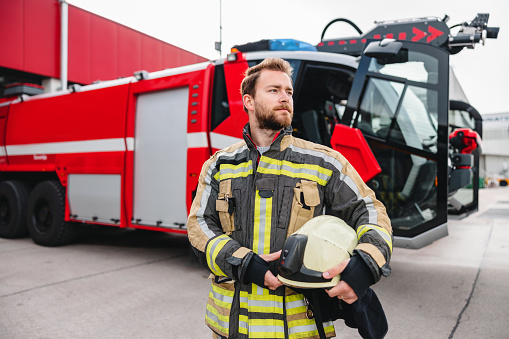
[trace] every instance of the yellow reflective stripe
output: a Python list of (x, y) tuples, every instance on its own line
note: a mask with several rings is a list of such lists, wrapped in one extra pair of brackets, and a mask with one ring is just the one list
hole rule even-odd
[(287, 314), (289, 315), (293, 315), (302, 313), (306, 313), (307, 312), (307, 308), (304, 304), (303, 306), (295, 307), (296, 308), (287, 309)]
[[(264, 292), (263, 294), (250, 293), (243, 291), (240, 292), (240, 308), (246, 309), (250, 312), (266, 313), (270, 313), (283, 314), (284, 310), (283, 303), (283, 296), (272, 295), (264, 293), (269, 289), (263, 288)], [(253, 284), (253, 288), (257, 285)]]
[(298, 326), (315, 325), (315, 320), (313, 319), (299, 319), (297, 320), (289, 321), (288, 324), (289, 328), (295, 327)]
[(248, 309), (248, 292), (244, 291), (240, 291), (240, 299), (239, 297), (240, 304), (240, 308)]
[(262, 156), (260, 159), (260, 163), (266, 163), (270, 165), (281, 166), (287, 166), (293, 169), (302, 170), (302, 169), (310, 171), (315, 171), (325, 175), (326, 176), (332, 176), (332, 170), (327, 169), (318, 165), (294, 163), (286, 160), (279, 160), (266, 157)]
[(292, 315), (301, 313), (305, 313), (307, 312), (307, 308), (304, 299), (304, 295), (300, 294), (295, 294), (287, 296), (286, 297), (286, 311), (288, 315)]
[(287, 302), (291, 302), (301, 300), (305, 299), (304, 298), (303, 294), (291, 294), (293, 295), (288, 295), (286, 296), (286, 300)]
[(375, 231), (385, 240), (389, 247), (391, 254), (392, 252), (392, 240), (390, 235), (387, 230), (381, 227), (373, 225), (360, 225), (357, 230), (357, 234), (358, 240), (367, 232), (370, 230), (374, 230)]
[(209, 304), (207, 304), (206, 309), (211, 313), (215, 315), (220, 321), (228, 323), (229, 321), (229, 316), (220, 314), (217, 309), (216, 309)]
[[(315, 330), (299, 332), (289, 333), (289, 339), (294, 339), (307, 338), (317, 336), (319, 336), (318, 330), (316, 329)], [(324, 332), (326, 333), (330, 333), (335, 331), (334, 326), (335, 325), (332, 325), (324, 327)], [(303, 319), (302, 322), (307, 321), (309, 321), (313, 323), (311, 324), (304, 324), (300, 326), (310, 326), (317, 328), (314, 320)], [(302, 320), (296, 320), (294, 321), (290, 321), (289, 324), (289, 332), (297, 326), (299, 326), (299, 325), (294, 326), (290, 328), (290, 323), (299, 322)]]
[(281, 303), (283, 300), (283, 296), (273, 295), (262, 295), (250, 294), (246, 292), (247, 294), (247, 298), (250, 300), (265, 301), (270, 302), (274, 301), (279, 302)]
[(210, 241), (207, 246), (206, 253), (207, 264), (214, 275), (219, 276), (226, 276), (219, 267), (216, 262), (216, 258), (219, 252), (230, 239), (227, 235), (222, 235)]
[[(219, 287), (213, 284), (212, 287), (212, 291), (210, 291), (209, 296), (214, 302), (217, 305), (226, 308), (230, 310), (234, 295), (234, 291), (226, 290)], [(219, 299), (219, 297), (221, 297), (223, 296), (227, 298)], [(213, 294), (218, 294), (218, 296), (217, 297)]]
[(250, 161), (236, 165), (228, 164), (220, 164), (220, 170), (214, 176), (215, 179), (220, 181), (227, 179), (243, 177), (246, 177), (254, 173), (253, 172), (252, 161)]
[(332, 174), (332, 170), (327, 169), (317, 165), (307, 164), (300, 164), (294, 163), (284, 160), (282, 161), (262, 156), (260, 160), (260, 164), (258, 168), (259, 172), (267, 174), (284, 175), (294, 178), (308, 179), (316, 182), (323, 186), (326, 185)]
[(243, 315), (239, 315), (239, 333), (246, 334), (247, 336), (248, 332), (248, 320), (249, 322), (248, 316)]
[(232, 290), (224, 289), (214, 284), (212, 284), (212, 289), (213, 291), (225, 296), (232, 297), (232, 299), (234, 295), (234, 291)]
[(228, 335), (229, 333), (229, 329), (224, 327), (220, 325), (216, 321), (212, 319), (206, 314), (206, 321), (210, 326), (218, 329), (222, 332)]
[(302, 173), (300, 172), (296, 173), (285, 170), (268, 169), (264, 168), (258, 168), (258, 172), (266, 174), (281, 175), (285, 175), (289, 177), (296, 178), (306, 179), (308, 180), (315, 181), (319, 184), (323, 186), (327, 185), (327, 180), (320, 179), (319, 177), (308, 173)]

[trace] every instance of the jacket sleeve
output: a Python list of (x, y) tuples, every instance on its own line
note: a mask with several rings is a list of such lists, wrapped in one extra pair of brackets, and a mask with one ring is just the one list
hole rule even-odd
[(355, 254), (360, 256), (366, 263), (373, 274), (374, 282), (378, 281), (382, 275), (386, 276), (390, 274), (389, 262), (392, 254), (392, 227), (384, 206), (375, 196), (374, 192), (365, 184), (360, 176), (350, 163), (340, 154), (334, 151), (334, 156), (337, 161), (333, 169), (333, 173), (325, 188), (325, 203), (328, 213), (336, 216), (342, 219), (356, 230), (358, 241), (358, 245), (355, 250)]
[(218, 171), (216, 167), (218, 156), (218, 152), (203, 165), (200, 175), (196, 195), (192, 204), (187, 224), (188, 237), (191, 245), (200, 262), (213, 274), (218, 277), (227, 277), (231, 279), (237, 280), (239, 275), (238, 268), (242, 263), (242, 260), (252, 251), (244, 247), (241, 247), (239, 243), (224, 233), (221, 225), (219, 216), (216, 210), (216, 200), (218, 199), (219, 183), (215, 176)]

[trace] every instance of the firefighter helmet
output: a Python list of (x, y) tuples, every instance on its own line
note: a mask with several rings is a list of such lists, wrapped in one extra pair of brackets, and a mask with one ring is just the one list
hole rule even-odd
[(305, 223), (300, 229), (288, 237), (283, 248), (278, 268), (279, 273), (278, 278), (283, 284), (294, 287), (307, 288), (322, 288), (333, 287), (339, 283), (340, 279), (339, 275), (329, 279), (323, 278), (322, 274), (326, 271), (352, 256), (354, 248), (357, 246), (357, 236), (355, 230), (342, 220), (333, 216), (323, 215), (314, 218)]

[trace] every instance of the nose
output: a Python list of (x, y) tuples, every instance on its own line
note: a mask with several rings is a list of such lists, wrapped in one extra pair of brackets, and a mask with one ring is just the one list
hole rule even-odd
[(289, 96), (285, 91), (282, 91), (282, 93), (280, 97), (280, 102), (290, 102), (291, 98), (290, 94)]

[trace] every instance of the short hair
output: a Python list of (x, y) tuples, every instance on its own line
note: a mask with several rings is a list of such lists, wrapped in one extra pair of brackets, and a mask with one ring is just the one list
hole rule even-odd
[[(268, 57), (258, 64), (247, 69), (245, 73), (245, 76), (241, 84), (241, 94), (242, 98), (246, 93), (254, 97), (256, 84), (262, 70), (266, 69), (268, 70), (279, 71), (283, 72), (287, 74), (291, 81), (293, 69), (289, 62), (280, 58)], [(247, 113), (247, 110), (244, 106), (244, 109)]]

